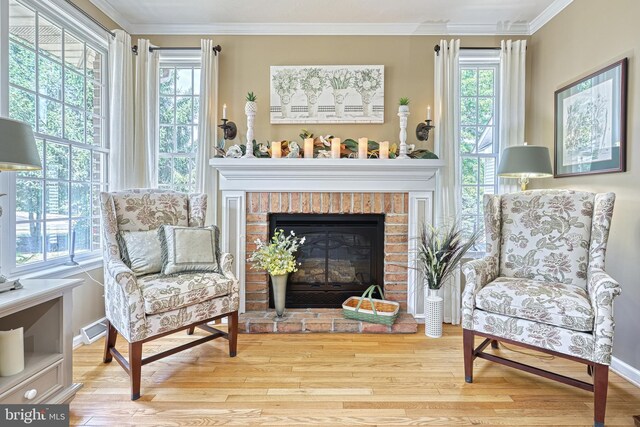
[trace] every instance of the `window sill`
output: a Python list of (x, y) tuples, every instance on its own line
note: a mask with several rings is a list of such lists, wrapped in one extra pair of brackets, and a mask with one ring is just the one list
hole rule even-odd
[(99, 256), (93, 257), (81, 260), (78, 265), (71, 266), (65, 265), (58, 265), (46, 267), (35, 271), (30, 271), (23, 274), (18, 273), (14, 273), (10, 279), (27, 279), (60, 278), (60, 279), (88, 272), (103, 267), (103, 260), (101, 255)]

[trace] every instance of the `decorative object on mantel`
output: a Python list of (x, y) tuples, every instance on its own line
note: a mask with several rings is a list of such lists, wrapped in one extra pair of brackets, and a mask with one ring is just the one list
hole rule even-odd
[(255, 240), (256, 248), (247, 261), (252, 263), (252, 269), (258, 269), (265, 270), (270, 274), (273, 290), (275, 310), (278, 317), (282, 317), (284, 313), (286, 296), (286, 286), (289, 273), (296, 272), (298, 266), (294, 254), (305, 241), (305, 237), (298, 238), (292, 230), (288, 236), (284, 236), (284, 230), (280, 229), (275, 231), (270, 243), (263, 242), (259, 239)]
[(627, 74), (627, 57), (560, 89), (555, 92), (555, 160), (554, 177), (562, 177), (626, 171)]
[(253, 92), (249, 92), (246, 97), (245, 112), (247, 119), (247, 141), (244, 158), (251, 158), (255, 157), (253, 152), (254, 150), (253, 146), (254, 136), (254, 124), (255, 118), (257, 111), (257, 104), (256, 102), (257, 98)]
[(458, 267), (462, 258), (473, 245), (481, 233), (479, 230), (471, 234), (467, 241), (463, 242), (463, 233), (458, 223), (450, 224), (438, 228), (428, 225), (422, 227), (417, 249), (417, 260), (424, 279), (423, 287), (428, 292), (425, 296), (425, 335), (436, 339), (442, 336), (443, 310), (443, 298), (437, 295), (437, 293)]
[(223, 136), (225, 140), (230, 140), (234, 139), (237, 135), (237, 128), (235, 123), (228, 120), (227, 117), (227, 107), (225, 103), (223, 106), (223, 111), (222, 124), (217, 126), (223, 130)]
[(229, 147), (225, 154), (225, 157), (230, 158), (239, 158), (243, 157), (243, 153), (245, 152), (246, 148), (245, 146), (244, 150), (241, 145), (236, 144)]
[(552, 176), (552, 171), (548, 147), (529, 145), (525, 142), (523, 146), (514, 146), (508, 147), (503, 150), (498, 170), (498, 176), (505, 178), (517, 178), (523, 192), (525, 191), (530, 178), (543, 178)]
[[(394, 324), (399, 312), (400, 304), (397, 302), (384, 299), (384, 294), (379, 285), (370, 285), (360, 297), (350, 297), (342, 304), (343, 310), (343, 314), (345, 318), (387, 325), (390, 326)], [(377, 289), (382, 299), (375, 299), (371, 296)]]
[(416, 136), (419, 141), (428, 141), (430, 131), (436, 127), (432, 125), (431, 114), (431, 108), (430, 104), (427, 108), (427, 114), (425, 122), (419, 123), (416, 129)]
[(398, 111), (398, 115), (400, 119), (400, 129), (399, 140), (400, 138), (399, 152), (397, 157), (402, 159), (404, 158), (408, 158), (406, 139), (407, 141), (407, 134), (406, 127), (407, 129), (408, 116), (410, 115), (409, 108), (409, 98), (401, 98), (399, 107)]

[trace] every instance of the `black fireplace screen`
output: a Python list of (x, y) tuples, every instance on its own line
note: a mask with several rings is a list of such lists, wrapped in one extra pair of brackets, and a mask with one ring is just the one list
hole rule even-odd
[[(380, 214), (269, 214), (270, 238), (276, 229), (283, 229), (287, 235), (292, 230), (299, 237), (306, 236), (306, 242), (297, 252), (298, 271), (289, 276), (287, 288), (286, 308), (339, 308), (348, 297), (361, 294), (368, 287), (373, 284), (383, 286), (384, 254), (384, 215)], [(273, 307), (273, 294), (270, 286), (270, 307)]]

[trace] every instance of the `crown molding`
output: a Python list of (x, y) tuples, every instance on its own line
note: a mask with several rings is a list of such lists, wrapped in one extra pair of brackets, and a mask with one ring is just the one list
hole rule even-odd
[(540, 29), (570, 4), (574, 1), (572, 0), (555, 0), (544, 10), (536, 17), (530, 21), (528, 31), (528, 35), (532, 35)]
[(123, 15), (110, 4), (109, 0), (90, 0), (91, 3), (99, 9), (113, 21), (118, 24), (121, 28), (130, 34), (136, 33), (131, 31), (133, 26)]

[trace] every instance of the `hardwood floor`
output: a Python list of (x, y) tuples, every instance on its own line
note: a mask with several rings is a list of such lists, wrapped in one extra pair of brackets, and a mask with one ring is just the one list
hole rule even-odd
[[(228, 358), (227, 342), (214, 341), (142, 367), (142, 397), (136, 402), (129, 401), (129, 378), (119, 365), (102, 363), (103, 340), (74, 351), (74, 380), (85, 384), (70, 405), (72, 425), (104, 426), (263, 425), (484, 425), (525, 426), (530, 425), (591, 426), (593, 417), (593, 394), (482, 360), (475, 360), (474, 384), (465, 384), (464, 377), (461, 328), (445, 324), (445, 336), (440, 339), (426, 339), (422, 325), (417, 334), (405, 335), (317, 334), (285, 334), (239, 335), (236, 358)], [(640, 414), (640, 390), (612, 372), (610, 379), (606, 426), (633, 425), (633, 415)], [(558, 359), (542, 360), (501, 347), (497, 352), (518, 360), (588, 381), (584, 365)], [(145, 355), (187, 342), (205, 333), (197, 330), (192, 337), (183, 332), (163, 338), (144, 346)], [(126, 342), (119, 338), (117, 348), (126, 355)]]

